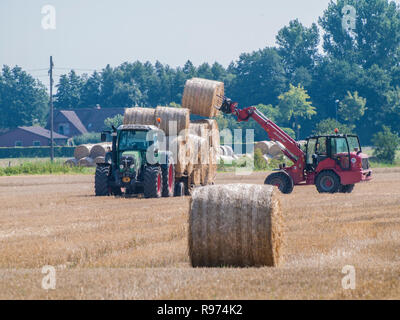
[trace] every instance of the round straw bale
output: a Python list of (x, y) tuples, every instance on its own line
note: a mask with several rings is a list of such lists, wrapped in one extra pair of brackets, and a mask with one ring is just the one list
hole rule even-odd
[(96, 165), (93, 159), (89, 157), (84, 157), (86, 158), (83, 158), (78, 161), (78, 165), (82, 167), (92, 167)]
[(79, 160), (83, 158), (89, 157), (90, 156), (90, 152), (93, 146), (94, 145), (88, 144), (84, 144), (86, 145), (81, 145), (76, 147), (74, 151), (74, 155), (75, 159)]
[(278, 144), (274, 142), (272, 142), (270, 147), (269, 150), (268, 154), (273, 157), (276, 157), (282, 154), (282, 151)]
[(126, 125), (142, 124), (143, 125), (155, 125), (155, 109), (153, 108), (148, 108), (132, 107), (134, 108), (129, 108), (125, 109), (123, 124)]
[(191, 113), (206, 117), (213, 117), (218, 115), (218, 110), (214, 107), (218, 107), (222, 105), (222, 101), (224, 94), (224, 83), (205, 79), (194, 78), (187, 81), (185, 85), (182, 101), (182, 107), (190, 109)]
[(220, 134), (218, 124), (216, 120), (212, 119), (203, 119), (201, 120), (193, 121), (192, 124), (206, 124), (208, 129), (208, 133), (209, 141), (211, 147), (219, 147), (220, 145)]
[(175, 171), (176, 177), (180, 177), (186, 174), (191, 174), (188, 171), (188, 166), (191, 159), (190, 147), (186, 140), (181, 136), (175, 136), (177, 137), (170, 136), (167, 140), (167, 150), (171, 151), (173, 155), (174, 159), (175, 167)]
[(260, 141), (262, 142), (257, 142), (255, 146), (255, 150), (260, 149), (263, 155), (264, 155), (269, 153), (269, 149), (270, 149), (273, 143), (269, 141)]
[(73, 159), (67, 159), (69, 160), (65, 161), (64, 165), (72, 167), (77, 166), (78, 162), (75, 158), (71, 158)]
[(247, 267), (278, 266), (281, 259), (281, 250), (283, 238), (283, 222), (277, 190), (273, 186), (259, 185), (234, 184), (195, 188), (191, 197), (189, 217), (189, 254), (192, 267), (222, 267), (226, 266), (239, 267)]
[(166, 136), (170, 136), (181, 135), (185, 136), (188, 128), (189, 128), (190, 118), (190, 113), (189, 109), (181, 108), (157, 107), (155, 113), (155, 119), (160, 119), (161, 121), (160, 125), (160, 129), (163, 130)]
[(112, 144), (110, 143), (105, 143), (103, 144), (98, 144), (93, 146), (90, 152), (90, 155), (89, 155), (92, 159), (96, 159), (98, 157), (105, 157), (105, 154), (109, 151), (111, 151)]

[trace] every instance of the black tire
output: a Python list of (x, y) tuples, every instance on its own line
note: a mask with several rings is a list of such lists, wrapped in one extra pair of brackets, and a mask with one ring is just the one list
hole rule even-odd
[(163, 187), (162, 178), (162, 171), (160, 167), (158, 166), (149, 166), (145, 169), (144, 176), (144, 183), (143, 181), (144, 189), (144, 197), (147, 198), (160, 198), (162, 195), (162, 185)]
[(185, 183), (183, 182), (178, 182), (177, 184), (176, 182), (175, 189), (175, 196), (178, 197), (184, 197), (185, 195)]
[(340, 180), (337, 174), (332, 171), (323, 171), (317, 176), (316, 183), (316, 187), (319, 193), (336, 193), (338, 192), (341, 185)]
[(162, 195), (164, 197), (172, 197), (174, 196), (175, 186), (175, 169), (174, 164), (170, 163), (167, 165), (162, 165), (162, 182), (163, 180)]
[(109, 184), (109, 180), (110, 166), (102, 164), (101, 165), (97, 165), (95, 176), (95, 195), (98, 196), (107, 196), (111, 195)]
[(353, 184), (351, 185), (341, 185), (339, 189), (339, 192), (342, 193), (352, 193), (354, 189), (355, 185)]
[(286, 174), (282, 172), (276, 172), (267, 177), (264, 184), (269, 185), (275, 186), (284, 194), (289, 194), (293, 192), (294, 186), (293, 180)]

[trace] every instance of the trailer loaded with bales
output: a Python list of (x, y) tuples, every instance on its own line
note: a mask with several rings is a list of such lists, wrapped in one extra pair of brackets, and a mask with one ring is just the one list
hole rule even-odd
[[(217, 168), (217, 156), (220, 146), (220, 138), (217, 122), (207, 117), (216, 115), (217, 111), (216, 107), (222, 103), (223, 89), (223, 83), (199, 79), (192, 79), (187, 82), (185, 89), (182, 108), (159, 107), (155, 108), (142, 108), (136, 107), (126, 109), (122, 126), (102, 134), (102, 141), (107, 140), (107, 133), (112, 135), (112, 144), (111, 151), (106, 154), (104, 163), (97, 163), (95, 178), (95, 196), (102, 196), (128, 194), (143, 194), (145, 198), (156, 198), (189, 195), (195, 186), (204, 186), (214, 184)], [(192, 109), (196, 114), (205, 118), (190, 123), (190, 114)]]

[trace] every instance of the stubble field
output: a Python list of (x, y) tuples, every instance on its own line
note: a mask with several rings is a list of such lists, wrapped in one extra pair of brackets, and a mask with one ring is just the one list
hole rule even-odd
[[(314, 187), (298, 187), (293, 194), (281, 198), (286, 230), (283, 264), (279, 268), (219, 269), (194, 269), (190, 267), (187, 251), (187, 224), (189, 197), (154, 200), (130, 198), (94, 198), (93, 193), (93, 176), (54, 176), (0, 177), (0, 299), (359, 299), (400, 299), (400, 169), (376, 169), (372, 183), (357, 185), (353, 194), (319, 195)], [(218, 174), (218, 183), (263, 183), (266, 173), (256, 173), (247, 177), (238, 177), (231, 173)], [(41, 286), (43, 277), (42, 268), (45, 264), (56, 268), (56, 289), (46, 291)], [(342, 268), (348, 265), (354, 266), (356, 273), (356, 290), (344, 290), (342, 286)]]

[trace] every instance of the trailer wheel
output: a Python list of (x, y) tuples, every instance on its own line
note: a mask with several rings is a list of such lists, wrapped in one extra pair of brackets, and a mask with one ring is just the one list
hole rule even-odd
[(102, 165), (97, 165), (95, 176), (95, 195), (98, 196), (107, 196), (111, 195), (109, 184), (109, 178), (110, 166), (108, 165), (100, 164)]
[(336, 193), (338, 192), (341, 185), (340, 180), (336, 173), (332, 171), (323, 171), (317, 176), (316, 183), (316, 187), (319, 193)]
[(162, 171), (160, 167), (156, 166), (150, 166), (145, 169), (144, 176), (144, 197), (147, 198), (160, 198), (162, 195), (163, 182)]
[(172, 197), (174, 196), (175, 182), (175, 169), (173, 164), (171, 163), (170, 163), (166, 165), (162, 165), (162, 178), (163, 182), (162, 191), (162, 196), (165, 197)]
[(185, 183), (183, 182), (178, 182), (177, 184), (176, 182), (175, 189), (175, 196), (178, 197), (184, 197), (185, 195)]
[(354, 189), (355, 185), (353, 184), (351, 185), (341, 185), (339, 189), (339, 192), (342, 193), (352, 193)]
[(293, 192), (294, 186), (292, 179), (286, 174), (282, 172), (276, 172), (267, 177), (264, 184), (269, 185), (276, 186), (281, 192), (285, 194), (289, 194)]

